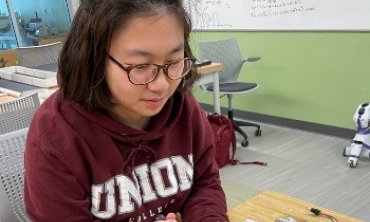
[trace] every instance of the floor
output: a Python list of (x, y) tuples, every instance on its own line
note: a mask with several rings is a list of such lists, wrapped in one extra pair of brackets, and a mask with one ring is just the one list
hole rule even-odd
[[(267, 190), (274, 190), (318, 205), (365, 221), (370, 221), (370, 159), (362, 159), (356, 168), (349, 168), (347, 162), (348, 158), (342, 155), (343, 149), (350, 144), (350, 140), (344, 139), (265, 124), (261, 124), (262, 137), (254, 137), (254, 128), (244, 128), (249, 136), (249, 146), (245, 148), (238, 145), (236, 159), (243, 161), (251, 161), (255, 160), (268, 162), (268, 166), (246, 165), (226, 166), (220, 170), (221, 178), (227, 189), (228, 203), (234, 205), (259, 192)], [(242, 138), (237, 134), (238, 142)]]

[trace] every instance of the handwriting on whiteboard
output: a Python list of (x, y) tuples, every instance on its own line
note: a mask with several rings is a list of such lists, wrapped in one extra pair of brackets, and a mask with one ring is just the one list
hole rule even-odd
[(251, 18), (266, 17), (281, 16), (289, 14), (300, 13), (311, 12), (315, 11), (315, 7), (309, 6), (304, 5), (300, 0), (252, 0), (251, 9)]
[(244, 16), (236, 19), (247, 20), (289, 16), (289, 15), (314, 12), (316, 9), (313, 5), (308, 5), (300, 0), (247, 0), (243, 1), (225, 0), (189, 0), (187, 7), (191, 15), (194, 26), (201, 29), (233, 28), (235, 21), (230, 21), (231, 18), (235, 19), (235, 12), (239, 12), (241, 9), (245, 10)]
[(232, 13), (232, 9), (228, 3), (224, 3), (220, 0), (189, 0), (189, 7), (190, 13), (192, 17), (192, 22), (195, 23), (195, 27), (202, 28), (229, 28), (233, 27), (232, 24), (222, 20), (220, 11), (220, 7), (222, 7), (223, 12)]

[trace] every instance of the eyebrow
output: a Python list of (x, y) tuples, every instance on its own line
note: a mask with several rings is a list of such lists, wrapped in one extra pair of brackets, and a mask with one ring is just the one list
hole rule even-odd
[[(153, 54), (147, 51), (142, 50), (138, 49), (131, 49), (125, 52), (128, 54), (126, 55), (131, 56), (141, 56), (148, 57), (153, 56)], [(184, 44), (181, 44), (177, 46), (170, 51), (169, 54), (172, 54), (180, 51), (184, 49)]]

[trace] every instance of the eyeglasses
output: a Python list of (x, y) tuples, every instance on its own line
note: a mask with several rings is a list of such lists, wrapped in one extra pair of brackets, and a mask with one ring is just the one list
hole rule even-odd
[(108, 55), (109, 59), (126, 72), (128, 76), (130, 82), (135, 85), (144, 85), (149, 83), (155, 80), (159, 73), (162, 68), (166, 77), (172, 80), (177, 80), (182, 78), (186, 76), (194, 65), (196, 59), (188, 58), (184, 58), (161, 65), (149, 63), (142, 64), (132, 65), (125, 67), (110, 55)]

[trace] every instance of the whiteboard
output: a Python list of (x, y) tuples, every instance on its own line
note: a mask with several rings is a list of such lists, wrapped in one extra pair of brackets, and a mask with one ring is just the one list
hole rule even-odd
[(337, 30), (350, 31), (370, 31), (370, 0), (186, 0), (184, 3), (190, 15), (195, 30), (290, 30), (329, 30), (333, 31)]

